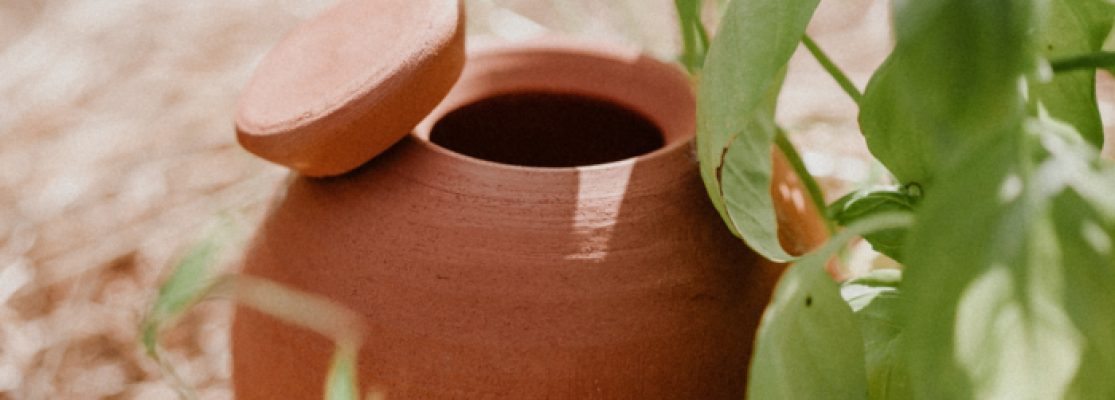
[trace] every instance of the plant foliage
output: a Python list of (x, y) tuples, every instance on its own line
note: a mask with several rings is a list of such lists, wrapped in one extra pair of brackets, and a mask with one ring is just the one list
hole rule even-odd
[(905, 305), (905, 298), (900, 291), (901, 271), (892, 269), (881, 269), (851, 280), (842, 285), (841, 294), (855, 314), (864, 343), (866, 377), (869, 396), (872, 399), (906, 399), (911, 398), (908, 373), (895, 362), (903, 340), (902, 334), (905, 324), (900, 311)]
[[(868, 394), (863, 340), (852, 309), (841, 297), (840, 289), (825, 270), (824, 265), (853, 235), (880, 229), (903, 226), (910, 221), (908, 213), (897, 212), (877, 215), (858, 222), (831, 240), (819, 250), (806, 256), (785, 273), (764, 316), (759, 330), (748, 391), (748, 397), (766, 399), (816, 399), (821, 398), (866, 399)], [(800, 377), (809, 377), (810, 384), (799, 383)]]
[(732, 230), (760, 254), (774, 260), (790, 260), (794, 258), (782, 249), (777, 238), (777, 223), (772, 201), (769, 195), (771, 168), (771, 148), (777, 133), (774, 118), (775, 105), (785, 72), (785, 67), (801, 39), (819, 0), (754, 0), (729, 2), (715, 41), (710, 45), (698, 92), (698, 130), (697, 143), (702, 175), (714, 204)]
[[(161, 332), (173, 326), (177, 320), (199, 302), (214, 297), (230, 298), (242, 305), (291, 324), (315, 331), (333, 340), (337, 347), (324, 388), (324, 395), (326, 400), (355, 400), (360, 398), (356, 378), (356, 358), (363, 339), (363, 318), (345, 307), (316, 294), (299, 291), (273, 282), (244, 275), (215, 273), (218, 256), (232, 238), (231, 225), (224, 220), (219, 228), (191, 248), (174, 268), (160, 290), (140, 328), (142, 341), (148, 355), (153, 358), (171, 381), (180, 398), (190, 400), (198, 398), (192, 387), (178, 375), (173, 365), (161, 355), (161, 347), (158, 341)], [(368, 399), (379, 398), (377, 393), (369, 393)]]
[[(1115, 201), (1115, 167), (1098, 156), (1104, 137), (1095, 94), (1095, 68), (1112, 69), (1115, 57), (1109, 53), (1115, 6), (1105, 0), (892, 0), (895, 49), (870, 80), (860, 100), (859, 123), (871, 153), (898, 179), (896, 186), (854, 192), (829, 206), (828, 218), (847, 228), (820, 250), (801, 259), (785, 274), (763, 319), (752, 365), (749, 397), (757, 399), (830, 398), (910, 399), (1078, 399), (1115, 398)], [(773, 110), (786, 61), (802, 38), (816, 1), (732, 1), (708, 52), (699, 94), (699, 153), (706, 186), (729, 226), (760, 254), (778, 260), (788, 259), (778, 247), (769, 196), (769, 148), (774, 131)], [(823, 275), (822, 263), (853, 234), (863, 236), (877, 249), (903, 263), (902, 271), (879, 271), (844, 284), (840, 300), (835, 282)], [(810, 40), (805, 43), (837, 80), (847, 81)], [(898, 211), (913, 218), (909, 225), (887, 225), (876, 222)]]

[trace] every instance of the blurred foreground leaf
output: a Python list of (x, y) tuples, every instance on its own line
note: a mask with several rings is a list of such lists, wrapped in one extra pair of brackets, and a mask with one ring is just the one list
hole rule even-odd
[(1115, 344), (1110, 337), (1115, 325), (1115, 256), (1111, 248), (1115, 231), (1115, 206), (1109, 194), (1115, 193), (1115, 168), (1100, 161), (1096, 149), (1075, 136), (1058, 133), (1068, 125), (1041, 118), (1027, 121), (1025, 137), (991, 144), (973, 153), (941, 182), (938, 192), (926, 200), (910, 233), (903, 292), (909, 297), (908, 318), (900, 353), (913, 376), (919, 377), (913, 388), (918, 398), (978, 399), (995, 398), (1028, 399), (1078, 399), (1115, 398), (1115, 383), (1108, 374), (1115, 369)]
[[(1105, 39), (1110, 31), (1115, 13), (1115, 5), (1105, 0), (1050, 0), (1048, 7), (1048, 14), (1045, 18), (1044, 25), (1036, 44), (1041, 55), (1049, 60), (1101, 51)], [(1031, 104), (1041, 104), (1053, 117), (1071, 124), (1083, 138), (1098, 149), (1103, 145), (1103, 127), (1097, 104), (1094, 69), (1063, 72), (1050, 77), (1048, 82), (1033, 82)]]

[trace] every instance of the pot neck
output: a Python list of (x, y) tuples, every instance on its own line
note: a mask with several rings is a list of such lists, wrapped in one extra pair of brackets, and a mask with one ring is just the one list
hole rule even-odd
[(481, 160), (456, 153), (411, 133), (390, 151), (382, 156), (376, 168), (384, 168), (401, 177), (443, 191), (474, 197), (505, 198), (540, 197), (561, 203), (581, 201), (585, 198), (598, 198), (639, 195), (652, 195), (675, 190), (678, 185), (685, 184), (698, 177), (699, 173), (692, 140), (677, 140), (656, 151), (637, 157), (609, 163), (587, 166), (550, 168), (517, 166)]
[[(678, 66), (662, 62), (642, 54), (636, 48), (550, 36), (541, 40), (502, 46), (490, 46), (472, 52), (458, 82), (438, 107), (399, 144), (397, 155), (407, 161), (393, 164), (406, 167), (396, 169), (401, 175), (450, 192), (489, 197), (529, 195), (550, 197), (557, 201), (576, 201), (578, 196), (614, 196), (616, 192), (651, 193), (673, 190), (677, 183), (699, 175), (692, 143), (696, 128), (696, 101), (687, 76)], [(661, 132), (664, 146), (639, 156), (609, 163), (570, 167), (534, 167), (503, 164), (470, 157), (452, 151), (429, 141), (433, 127), (449, 113), (480, 100), (505, 93), (571, 93), (607, 101), (637, 113), (655, 125)], [(570, 186), (580, 188), (571, 192)]]

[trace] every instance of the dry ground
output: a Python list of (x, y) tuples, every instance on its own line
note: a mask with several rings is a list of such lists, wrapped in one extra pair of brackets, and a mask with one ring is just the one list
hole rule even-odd
[[(233, 220), (238, 238), (247, 237), (261, 217), (261, 209), (286, 171), (250, 156), (236, 145), (230, 121), (237, 95), (259, 58), (292, 27), (334, 0), (5, 0), (0, 3), (0, 399), (167, 399), (175, 395), (154, 363), (143, 355), (137, 342), (136, 329), (166, 270), (190, 244), (209, 234), (215, 219)], [(678, 49), (670, 0), (468, 0), (471, 35), (521, 39), (549, 30), (636, 44), (661, 57), (671, 57)], [(857, 135), (854, 106), (807, 55), (795, 58), (779, 118), (806, 148), (805, 156), (832, 188), (867, 172), (862, 141)], [(861, 88), (889, 48), (885, 0), (825, 0), (810, 31)], [(170, 357), (203, 399), (230, 399), (228, 336), (230, 306), (216, 302), (204, 304), (164, 337)], [(1110, 115), (1111, 80), (1104, 80), (1104, 117)], [(234, 269), (236, 245), (223, 265)]]

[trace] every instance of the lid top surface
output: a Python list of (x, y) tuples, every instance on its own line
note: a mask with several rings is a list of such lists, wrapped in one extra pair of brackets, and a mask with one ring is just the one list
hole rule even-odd
[(390, 86), (392, 78), (404, 79), (408, 68), (435, 54), (440, 46), (453, 35), (458, 23), (456, 0), (356, 0), (344, 1), (300, 26), (269, 53), (254, 74), (265, 79), (253, 79), (242, 95), (240, 114), (258, 130), (277, 129), (318, 119), (360, 97), (375, 97), (379, 88)]
[[(424, 84), (430, 70), (442, 71), (451, 69), (429, 68), (430, 63), (448, 62), (438, 58), (454, 52), (445, 50), (461, 43), (463, 18), (458, 0), (343, 0), (302, 24), (281, 41), (261, 62), (241, 95), (236, 116), (237, 129), (244, 147), (263, 158), (298, 169), (291, 160), (310, 155), (318, 158), (329, 151), (321, 146), (350, 146), (346, 138), (356, 133), (341, 132), (379, 107), (394, 107), (386, 97), (403, 95), (398, 88)], [(361, 122), (361, 134), (381, 134), (373, 127)], [(398, 121), (384, 124), (392, 130), (384, 135), (398, 136)], [(425, 96), (444, 95), (446, 91), (431, 90)]]

